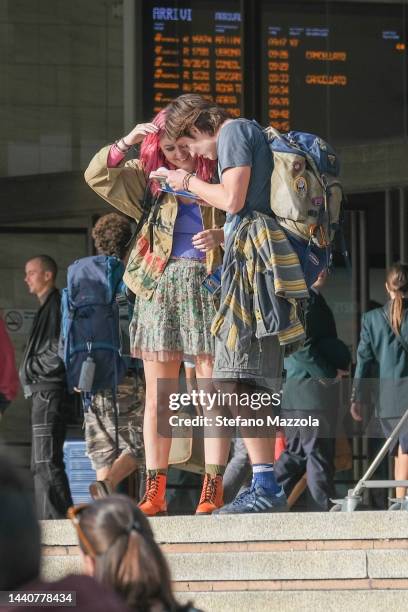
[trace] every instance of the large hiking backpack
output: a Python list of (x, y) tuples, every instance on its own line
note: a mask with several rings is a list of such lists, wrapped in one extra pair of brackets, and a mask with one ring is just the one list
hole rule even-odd
[(318, 246), (329, 248), (339, 227), (343, 197), (342, 186), (338, 178), (339, 172), (339, 163), (337, 155), (330, 145), (316, 135), (293, 131), (283, 135), (271, 126), (265, 130), (273, 156), (274, 166), (271, 178), (271, 207), (281, 225)]
[(126, 371), (126, 364), (121, 352), (119, 307), (116, 298), (124, 270), (123, 264), (118, 258), (111, 256), (93, 256), (80, 259), (68, 267), (67, 286), (62, 293), (62, 332), (64, 347), (63, 356), (66, 368), (68, 387), (70, 391), (80, 390), (81, 371), (84, 375), (83, 363), (87, 361), (92, 364), (93, 379), (90, 388), (86, 390), (93, 393), (103, 389), (111, 389), (115, 392)]

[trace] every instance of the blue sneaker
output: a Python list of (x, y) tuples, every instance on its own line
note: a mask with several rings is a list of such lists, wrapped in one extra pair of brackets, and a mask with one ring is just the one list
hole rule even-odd
[(288, 511), (287, 499), (283, 490), (280, 494), (271, 495), (262, 487), (257, 484), (246, 489), (240, 494), (230, 503), (214, 511), (213, 514), (230, 514), (253, 513), (264, 513), (283, 512)]

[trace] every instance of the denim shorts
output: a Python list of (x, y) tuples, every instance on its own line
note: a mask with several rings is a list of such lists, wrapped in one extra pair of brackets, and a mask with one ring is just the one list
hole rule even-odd
[(242, 353), (239, 349), (235, 351), (230, 350), (226, 345), (217, 338), (215, 344), (215, 358), (213, 374), (213, 379), (232, 380), (239, 380), (257, 386), (280, 392), (283, 368), (284, 348), (280, 346), (278, 338), (276, 335), (264, 337), (259, 339), (254, 335), (252, 339), (248, 353)]

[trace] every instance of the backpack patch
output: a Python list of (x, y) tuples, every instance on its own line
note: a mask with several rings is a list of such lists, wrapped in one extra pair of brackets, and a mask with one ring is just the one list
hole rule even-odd
[(307, 182), (305, 177), (303, 176), (299, 176), (295, 179), (294, 184), (294, 189), (297, 194), (300, 198), (305, 198), (307, 194)]
[(296, 233), (304, 239), (310, 240), (317, 246), (329, 248), (339, 227), (343, 197), (343, 188), (338, 178), (339, 172), (339, 163), (337, 155), (330, 145), (316, 135), (293, 131), (286, 134), (281, 134), (271, 126), (265, 132), (273, 156), (274, 166), (271, 178), (271, 188), (270, 203), (273, 211), (283, 226)]

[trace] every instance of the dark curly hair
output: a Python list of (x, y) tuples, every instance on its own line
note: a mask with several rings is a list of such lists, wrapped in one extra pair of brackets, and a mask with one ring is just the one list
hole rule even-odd
[(94, 226), (92, 231), (92, 235), (95, 245), (96, 250), (99, 255), (112, 255), (122, 259), (125, 257), (127, 249), (126, 245), (131, 238), (132, 232), (130, 221), (125, 217), (116, 213), (110, 213), (101, 217)]

